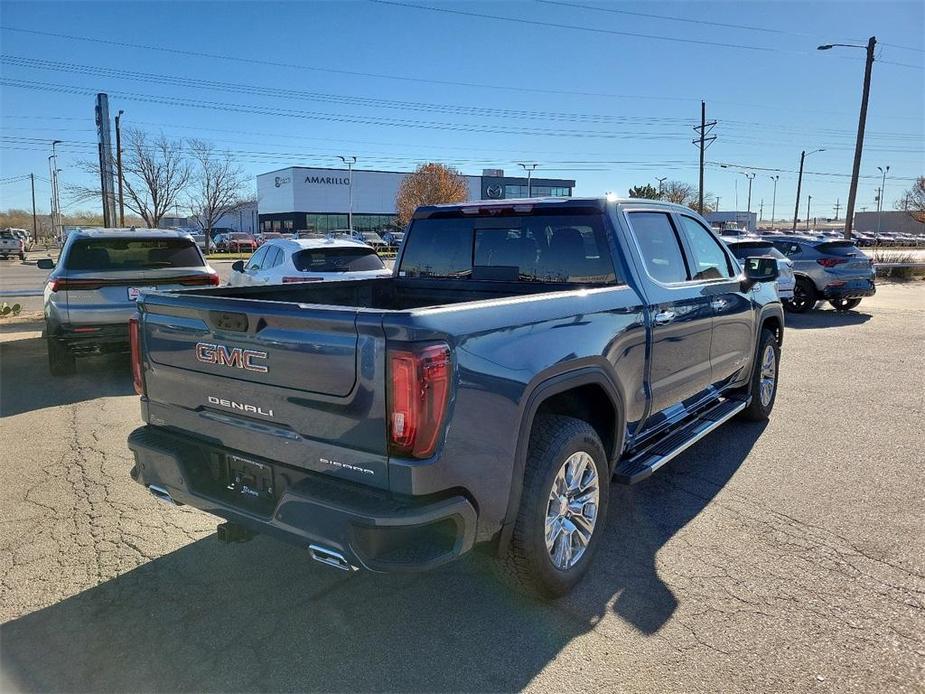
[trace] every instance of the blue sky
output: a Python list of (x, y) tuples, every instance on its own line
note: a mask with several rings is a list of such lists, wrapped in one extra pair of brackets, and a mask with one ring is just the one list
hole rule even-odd
[[(690, 142), (703, 98), (717, 138), (707, 154), (706, 190), (720, 197), (722, 209), (745, 208), (747, 181), (735, 168), (756, 167), (751, 209), (770, 213), (773, 169), (781, 169), (776, 203), (778, 219), (792, 214), (800, 150), (827, 149), (808, 158), (801, 207), (812, 194), (814, 214), (832, 216), (836, 200), (846, 203), (864, 67), (862, 49), (814, 50), (819, 43), (864, 41), (873, 33), (881, 43), (874, 74), (858, 208), (874, 209), (879, 166), (891, 165), (885, 197), (888, 207), (925, 168), (925, 4), (919, 2), (711, 2), (607, 3), (589, 0), (441, 3), (436, 0), (396, 0), (397, 4), (366, 2), (278, 3), (220, 2), (0, 3), (4, 85), (0, 87), (0, 180), (35, 171), (38, 206), (47, 211), (49, 141), (57, 138), (63, 184), (83, 179), (77, 162), (94, 157), (93, 92), (110, 92), (112, 110), (125, 109), (124, 124), (179, 137), (200, 137), (233, 152), (252, 175), (290, 165), (334, 166), (337, 154), (356, 154), (361, 167), (407, 171), (423, 160), (447, 161), (469, 175), (495, 167), (515, 172), (517, 160), (539, 162), (538, 174), (577, 179), (576, 194), (626, 193), (630, 186), (665, 177), (697, 183), (697, 150)], [(0, 208), (30, 206), (28, 180), (0, 185)], [(100, 39), (116, 45), (9, 29)], [(417, 3), (443, 12), (398, 6)]]

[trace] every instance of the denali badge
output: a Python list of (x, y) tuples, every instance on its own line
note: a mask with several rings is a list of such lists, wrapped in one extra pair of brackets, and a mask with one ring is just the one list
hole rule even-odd
[(212, 396), (207, 396), (208, 402), (211, 404), (227, 408), (241, 411), (260, 415), (273, 418), (273, 409), (265, 410), (261, 407), (229, 400)]
[(232, 348), (222, 345), (201, 342), (196, 344), (195, 349), (196, 359), (201, 362), (222, 365), (262, 373), (268, 373), (268, 367), (262, 364), (256, 364), (255, 360), (267, 360), (267, 352), (245, 349), (238, 347)]

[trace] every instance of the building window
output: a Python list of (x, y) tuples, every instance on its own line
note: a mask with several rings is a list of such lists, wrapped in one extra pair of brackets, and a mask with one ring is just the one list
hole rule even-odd
[(284, 220), (283, 223), (283, 228), (287, 230), (287, 231), (291, 231), (293, 228), (293, 221), (291, 220)]
[(550, 188), (549, 195), (555, 197), (571, 197), (571, 187), (558, 187), (554, 186)]
[(519, 198), (527, 196), (527, 187), (524, 185), (505, 185), (504, 190), (505, 194), (505, 198)]

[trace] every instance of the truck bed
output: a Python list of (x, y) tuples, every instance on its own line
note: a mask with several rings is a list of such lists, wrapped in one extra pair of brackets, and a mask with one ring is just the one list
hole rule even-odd
[(183, 293), (226, 298), (334, 306), (391, 311), (400, 311), (470, 302), (577, 289), (574, 284), (543, 282), (496, 282), (492, 281), (407, 279), (393, 277), (389, 278), (317, 283), (308, 282), (260, 287), (224, 287), (189, 291)]

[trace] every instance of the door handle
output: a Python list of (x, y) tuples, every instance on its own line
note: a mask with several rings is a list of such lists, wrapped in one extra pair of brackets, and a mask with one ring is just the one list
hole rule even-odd
[(673, 311), (669, 310), (663, 310), (655, 313), (654, 320), (655, 324), (659, 325), (663, 325), (669, 323), (674, 320), (677, 314)]
[(716, 299), (711, 302), (712, 308), (717, 311), (723, 310), (728, 304), (727, 300), (723, 299)]

